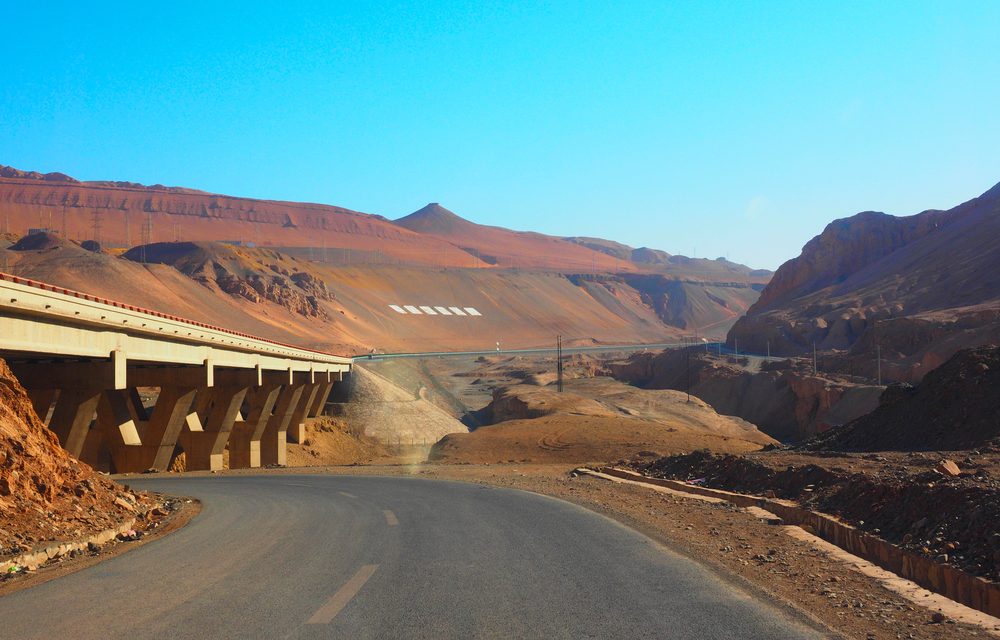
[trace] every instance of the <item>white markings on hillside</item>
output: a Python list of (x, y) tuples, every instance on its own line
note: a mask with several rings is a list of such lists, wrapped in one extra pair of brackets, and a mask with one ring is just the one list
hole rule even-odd
[(398, 314), (404, 315), (455, 316), (483, 316), (475, 307), (441, 306), (427, 306), (401, 305), (391, 304), (387, 306)]

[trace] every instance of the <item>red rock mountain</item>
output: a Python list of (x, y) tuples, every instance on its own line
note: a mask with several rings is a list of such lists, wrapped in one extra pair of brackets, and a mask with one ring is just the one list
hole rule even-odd
[(49, 229), (71, 239), (99, 239), (104, 246), (128, 247), (156, 241), (230, 241), (280, 247), (309, 247), (343, 250), (336, 256), (346, 263), (399, 263), (444, 266), (470, 266), (472, 257), (448, 242), (399, 227), (383, 218), (335, 206), (239, 198), (159, 185), (147, 186), (124, 182), (81, 182), (62, 174), (41, 174), (0, 167), (0, 232), (26, 233), (30, 228)]
[[(752, 272), (749, 268), (719, 261), (696, 261), (645, 248), (637, 250), (609, 241), (594, 239), (595, 246), (568, 239), (477, 224), (462, 218), (435, 203), (396, 221), (335, 206), (243, 198), (183, 188), (112, 181), (81, 182), (63, 173), (26, 172), (0, 165), (0, 234), (12, 233), (19, 238), (32, 229), (46, 229), (72, 240), (97, 240), (104, 247), (127, 249), (145, 243), (187, 241), (218, 241), (281, 248), (299, 256), (337, 264), (369, 264), (477, 268), (523, 268), (575, 273), (669, 272), (674, 278), (762, 285), (770, 277), (770, 272)], [(626, 249), (620, 257), (606, 249), (616, 245)]]
[(437, 237), (460, 247), (485, 264), (502, 267), (536, 268), (591, 272), (624, 272), (635, 271), (636, 267), (628, 260), (617, 260), (602, 252), (555, 237), (532, 232), (521, 232), (493, 226), (480, 225), (464, 219), (437, 203), (431, 203), (421, 209), (394, 222), (398, 226), (422, 234)]
[[(663, 342), (688, 332), (719, 337), (756, 300), (769, 275), (723, 261), (695, 260), (594, 239), (597, 249), (567, 239), (476, 224), (434, 204), (397, 221), (332, 206), (230, 197), (181, 188), (120, 182), (81, 182), (62, 174), (40, 174), (0, 168), (0, 270), (285, 341), (340, 351), (456, 349), (489, 346), (499, 340), (512, 347), (547, 345), (558, 332), (574, 342)], [(475, 323), (441, 314), (401, 312), (398, 305), (476, 307), (482, 314)], [(623, 246), (628, 256), (620, 259), (603, 249)], [(634, 261), (637, 250), (664, 260)], [(22, 238), (30, 229), (50, 231)]]
[[(730, 331), (729, 342), (739, 341), (742, 349), (762, 352), (769, 341), (772, 353), (793, 354), (810, 350), (814, 341), (819, 349), (850, 349), (854, 352), (874, 352), (875, 341), (890, 355), (911, 360), (908, 365), (928, 371), (959, 349), (1000, 339), (1000, 184), (980, 196), (946, 211), (928, 211), (909, 217), (896, 217), (869, 211), (831, 223), (822, 233), (806, 244), (800, 256), (783, 264), (749, 311)], [(918, 379), (923, 372), (915, 370), (901, 379)]]

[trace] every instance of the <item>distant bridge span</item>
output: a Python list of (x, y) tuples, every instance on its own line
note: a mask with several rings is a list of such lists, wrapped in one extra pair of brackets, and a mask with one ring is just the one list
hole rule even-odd
[(301, 442), (305, 419), (320, 414), (333, 387), (351, 368), (351, 359), (297, 347), (145, 309), (22, 278), (0, 273), (0, 357), (5, 358), (28, 392), (36, 411), (70, 453), (98, 468), (121, 472), (167, 469), (179, 449), (184, 451), (187, 469), (222, 469), (224, 451), (228, 448), (231, 469), (285, 463), (285, 441)]

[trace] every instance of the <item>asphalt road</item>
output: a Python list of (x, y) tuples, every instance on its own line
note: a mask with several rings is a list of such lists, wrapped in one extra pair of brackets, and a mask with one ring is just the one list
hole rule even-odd
[(409, 478), (268, 475), (264, 476), (136, 479), (134, 487), (197, 497), (205, 503), (202, 513), (182, 530), (77, 573), (0, 598), (0, 637), (5, 638), (483, 638), (805, 638), (819, 636), (779, 609), (746, 595), (695, 563), (606, 518), (564, 502), (524, 492), (457, 483)]
[[(427, 352), (397, 353), (382, 353), (353, 356), (353, 361), (399, 359), (414, 359), (446, 357), (490, 356), (501, 355), (536, 355), (557, 354), (557, 348), (538, 347), (540, 348), (515, 349), (468, 351), (449, 351)], [(581, 346), (572, 347), (566, 346), (563, 350), (564, 355), (587, 353), (615, 351), (624, 351), (661, 350), (669, 348), (679, 348), (707, 344), (714, 350), (717, 343), (704, 343), (692, 338), (695, 341), (681, 342), (620, 345)]]

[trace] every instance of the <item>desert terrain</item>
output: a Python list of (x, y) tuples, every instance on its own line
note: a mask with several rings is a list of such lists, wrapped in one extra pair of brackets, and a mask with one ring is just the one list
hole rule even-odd
[[(308, 422), (301, 443), (288, 443), (288, 468), (310, 473), (416, 475), (523, 488), (576, 502), (636, 527), (810, 616), (820, 625), (854, 637), (972, 637), (986, 629), (959, 609), (913, 602), (840, 557), (734, 506), (582, 476), (578, 468), (630, 470), (645, 477), (781, 500), (824, 514), (906, 552), (994, 584), (1000, 579), (994, 527), (1000, 469), (996, 371), (1000, 371), (994, 339), (992, 280), (966, 287), (971, 272), (992, 272), (981, 229), (997, 220), (996, 190), (947, 212), (928, 212), (907, 220), (871, 213), (836, 222), (774, 275), (724, 261), (697, 260), (594, 238), (556, 237), (477, 225), (435, 203), (396, 221), (331, 207), (227, 198), (181, 189), (113, 183), (77, 183), (68, 177), (31, 175), (6, 169), (0, 179), (6, 221), (40, 224), (37, 234), (4, 234), (0, 254), (2, 271), (281, 341), (360, 357), (319, 418)], [(1, 525), (4, 560), (128, 527), (111, 539), (126, 545), (169, 521), (177, 504), (164, 497), (123, 489), (63, 452), (32, 410), (13, 375), (7, 375), (3, 440), (6, 507)], [(71, 240), (65, 234), (88, 235), (82, 217), (106, 214), (110, 227), (122, 231), (114, 216), (148, 217), (142, 238)], [(932, 276), (928, 263), (942, 241), (960, 246), (958, 276)], [(561, 390), (552, 353), (505, 353), (508, 349), (552, 347), (558, 334), (568, 347)], [(148, 232), (152, 211), (192, 234), (159, 241)], [(485, 350), (491, 354), (392, 357), (397, 352)], [(670, 349), (619, 346), (573, 354), (573, 348), (679, 342)], [(241, 234), (263, 225), (270, 246)], [(65, 554), (40, 565), (42, 574), (72, 557)], [(184, 453), (177, 450), (172, 473), (183, 473)], [(13, 585), (35, 566), (5, 576)], [(726, 346), (707, 342), (729, 330)], [(66, 209), (63, 230), (50, 216)]]

